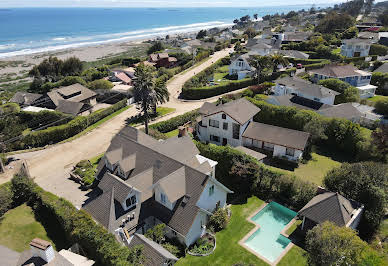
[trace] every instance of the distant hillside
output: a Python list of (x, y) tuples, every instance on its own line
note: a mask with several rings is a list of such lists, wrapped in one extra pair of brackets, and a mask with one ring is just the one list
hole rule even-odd
[(377, 8), (388, 8), (388, 1), (383, 1), (385, 2), (380, 2), (375, 4), (374, 7)]

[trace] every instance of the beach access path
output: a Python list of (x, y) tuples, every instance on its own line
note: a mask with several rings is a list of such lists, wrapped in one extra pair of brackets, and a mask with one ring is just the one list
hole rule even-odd
[[(50, 146), (42, 150), (14, 155), (16, 159), (23, 159), (27, 162), (31, 175), (37, 184), (47, 191), (53, 193), (70, 201), (79, 209), (88, 197), (89, 191), (82, 191), (77, 183), (69, 179), (69, 174), (73, 166), (80, 161), (84, 159), (89, 159), (105, 152), (110, 144), (112, 137), (118, 133), (120, 129), (124, 127), (128, 118), (138, 113), (137, 109), (133, 106), (90, 132), (72, 141)], [(206, 101), (216, 100), (219, 96), (201, 101), (182, 101), (177, 98), (181, 90), (184, 83), (197, 73), (208, 67), (218, 60), (228, 55), (233, 50), (229, 48), (215, 53), (207, 60), (174, 77), (167, 85), (170, 95), (170, 101), (162, 105), (166, 107), (176, 108), (176, 112), (153, 121), (153, 123), (166, 120), (170, 118), (198, 108)], [(0, 178), (0, 184), (9, 180), (9, 178)]]

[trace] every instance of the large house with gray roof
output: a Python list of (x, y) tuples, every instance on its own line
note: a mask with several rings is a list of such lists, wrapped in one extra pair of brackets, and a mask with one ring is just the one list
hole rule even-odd
[[(309, 138), (309, 134), (305, 132), (254, 122), (253, 119), (256, 114), (260, 112), (259, 108), (244, 98), (242, 98), (231, 102), (217, 105), (212, 103), (204, 103), (199, 111), (201, 118), (196, 127), (197, 136), (201, 142), (222, 145), (229, 145), (234, 147), (238, 147), (242, 146), (271, 153), (274, 157), (280, 157), (287, 160), (298, 161), (302, 156)], [(262, 153), (254, 157), (263, 159)]]
[(362, 39), (355, 38), (351, 39), (346, 39), (342, 40), (341, 51), (341, 55), (345, 56), (346, 57), (365, 57), (369, 55), (370, 47), (372, 43), (372, 41), (367, 39)]
[(132, 237), (135, 233), (143, 234), (150, 228), (157, 224), (162, 223), (166, 224), (166, 233), (168, 237), (177, 239), (187, 246), (191, 245), (205, 232), (208, 219), (216, 209), (225, 207), (227, 194), (233, 192), (215, 179), (215, 170), (216, 162), (200, 155), (198, 150), (190, 137), (186, 136), (183, 130), (179, 136), (162, 141), (159, 141), (132, 127), (124, 127), (113, 139), (107, 151), (98, 166), (96, 177), (98, 184), (95, 190), (97, 196), (89, 200), (83, 207), (95, 220), (106, 228), (125, 244), (130, 245)]
[(293, 77), (287, 77), (281, 78), (275, 81), (276, 85), (273, 90), (276, 96), (289, 95), (294, 95), (308, 99), (318, 102), (330, 105), (334, 105), (335, 97), (341, 93), (337, 92), (320, 85), (314, 84), (304, 79), (295, 76)]
[(360, 98), (364, 99), (365, 98), (369, 98), (374, 96), (377, 87), (370, 84), (372, 74), (366, 71), (360, 70), (356, 68), (351, 64), (345, 65), (337, 65), (334, 64), (330, 65), (325, 65), (323, 68), (311, 70), (308, 72), (313, 75), (313, 81), (316, 82), (326, 79), (333, 78), (346, 82), (355, 87), (359, 90)]

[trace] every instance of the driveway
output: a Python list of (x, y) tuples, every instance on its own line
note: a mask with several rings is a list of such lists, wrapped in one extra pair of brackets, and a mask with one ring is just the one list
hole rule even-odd
[[(44, 189), (68, 200), (74, 204), (77, 208), (81, 207), (83, 202), (88, 198), (87, 193), (90, 191), (81, 191), (78, 184), (69, 179), (69, 172), (76, 163), (84, 159), (89, 159), (105, 152), (108, 147), (113, 136), (117, 134), (121, 128), (125, 126), (126, 119), (138, 113), (135, 107), (132, 107), (85, 135), (70, 142), (49, 146), (45, 149), (38, 151), (19, 154), (12, 157), (26, 160), (29, 167), (31, 176), (34, 177), (35, 182)], [(176, 112), (156, 120), (153, 123), (166, 120), (189, 111), (200, 107), (204, 101), (211, 101), (217, 99), (219, 96), (201, 101), (182, 101), (178, 99), (181, 90), (184, 83), (194, 75), (208, 67), (213, 63), (222, 58), (228, 55), (231, 49), (227, 49), (215, 53), (208, 60), (197, 66), (183, 73), (177, 75), (166, 85), (170, 93), (170, 101), (162, 105), (165, 106), (175, 108)], [(10, 178), (0, 177), (0, 184), (9, 180)]]

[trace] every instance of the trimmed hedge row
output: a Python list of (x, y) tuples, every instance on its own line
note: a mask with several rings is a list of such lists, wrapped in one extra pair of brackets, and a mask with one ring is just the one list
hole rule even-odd
[(262, 110), (255, 116), (254, 120), (260, 122), (297, 130), (304, 131), (307, 124), (315, 121), (314, 128), (321, 127), (327, 138), (319, 140), (323, 143), (353, 156), (359, 155), (365, 151), (368, 141), (362, 134), (360, 125), (345, 119), (329, 118), (320, 115), (313, 111), (307, 110), (303, 110), (293, 107), (277, 106), (252, 98), (246, 98), (249, 100), (260, 108)]
[(30, 179), (22, 176), (15, 176), (12, 180), (12, 188), (14, 196), (14, 204), (17, 206), (25, 202), (33, 208), (35, 212), (42, 215), (49, 224), (55, 224), (58, 229), (58, 233), (63, 233), (69, 242), (74, 243), (79, 243), (86, 252), (89, 258), (94, 260), (101, 265), (139, 265), (144, 258), (141, 245), (130, 249), (119, 244), (116, 240), (113, 234), (111, 234), (101, 225), (95, 223), (91, 216), (83, 210), (78, 210), (68, 201), (43, 190)]
[(26, 135), (22, 141), (23, 146), (18, 148), (31, 147), (41, 147), (50, 144), (59, 142), (69, 138), (81, 132), (89, 126), (93, 124), (126, 106), (127, 100), (125, 99), (105, 109), (100, 110), (93, 113), (87, 116), (78, 116), (74, 119), (68, 123), (63, 125), (58, 126), (50, 127), (44, 130), (32, 132)]
[[(296, 210), (301, 208), (315, 196), (316, 186), (309, 182), (300, 179), (294, 176), (289, 176), (270, 169), (261, 164), (254, 158), (229, 146), (219, 146), (212, 144), (203, 144), (199, 142), (194, 142), (202, 155), (213, 160), (218, 161), (216, 168), (216, 178), (223, 184), (235, 192), (240, 196), (245, 194), (250, 195), (254, 194), (264, 200), (275, 199)], [(238, 169), (235, 167), (241, 167)]]
[(208, 98), (240, 89), (253, 85), (256, 83), (253, 79), (246, 79), (242, 80), (232, 81), (226, 84), (217, 85), (213, 86), (209, 86), (197, 88), (183, 88), (182, 91), (182, 95), (184, 99), (192, 100), (196, 100)]
[(177, 116), (165, 121), (163, 121), (150, 125), (150, 129), (153, 129), (158, 131), (162, 133), (166, 133), (176, 129), (180, 126), (181, 126), (188, 122), (193, 120), (199, 116), (198, 110), (192, 110), (194, 111), (187, 112), (181, 115)]

